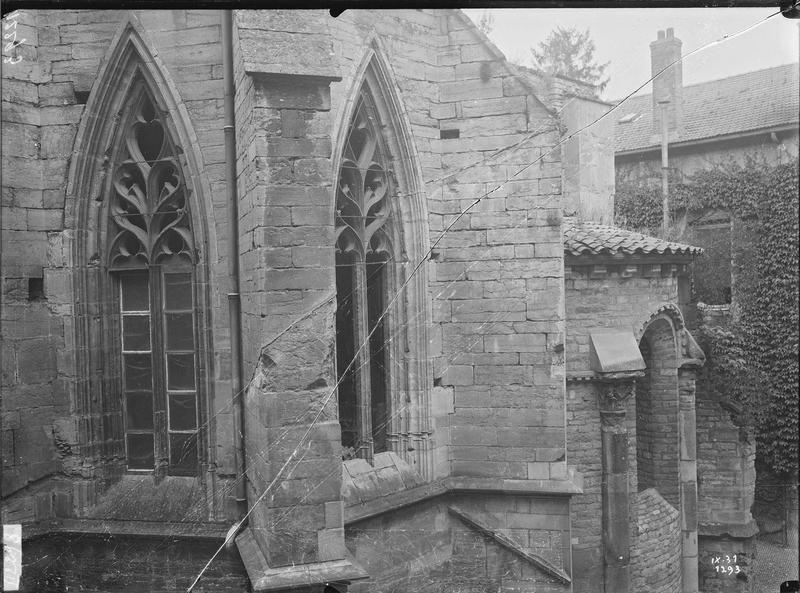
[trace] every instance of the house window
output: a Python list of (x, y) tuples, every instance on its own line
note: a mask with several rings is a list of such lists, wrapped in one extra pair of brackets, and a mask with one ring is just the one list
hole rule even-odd
[(338, 306), (336, 319), (339, 410), (343, 447), (350, 448), (360, 457), (371, 459), (374, 454), (388, 449), (387, 436), (392, 412), (389, 394), (391, 365), (389, 342), (391, 338), (388, 321), (385, 315), (394, 262), (392, 200), (395, 190), (389, 157), (381, 133), (381, 126), (370, 94), (365, 89), (359, 97), (344, 149), (336, 195), (336, 277)]
[(133, 86), (130, 104), (117, 142), (110, 188), (109, 270), (118, 292), (119, 314), (119, 348), (127, 465), (129, 470), (155, 471), (159, 474), (194, 475), (198, 470), (198, 435), (199, 419), (197, 331), (194, 298), (194, 250), (183, 173), (162, 112), (158, 110), (142, 80)]

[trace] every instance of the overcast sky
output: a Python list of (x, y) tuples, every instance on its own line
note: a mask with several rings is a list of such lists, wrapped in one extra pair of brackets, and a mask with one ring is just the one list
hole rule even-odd
[[(536, 46), (557, 26), (588, 29), (595, 44), (597, 62), (610, 62), (607, 72), (611, 79), (602, 97), (608, 100), (622, 98), (650, 78), (650, 42), (656, 39), (658, 30), (673, 27), (676, 35), (683, 43), (683, 54), (728, 35), (733, 35), (777, 12), (775, 8), (643, 8), (633, 9), (611, 8), (585, 8), (581, 9), (489, 9), (495, 23), (490, 38), (509, 59), (529, 65), (530, 46)], [(683, 63), (683, 81), (687, 85), (777, 65), (798, 62), (799, 20), (790, 20), (778, 15), (749, 31), (692, 55)], [(464, 12), (477, 23), (484, 9), (469, 9)], [(649, 84), (640, 93), (651, 92)]]

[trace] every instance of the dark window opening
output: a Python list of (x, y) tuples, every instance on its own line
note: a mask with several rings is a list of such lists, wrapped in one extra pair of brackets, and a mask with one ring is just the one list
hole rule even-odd
[(44, 291), (44, 287), (43, 278), (37, 277), (28, 278), (28, 301), (39, 301), (44, 300), (45, 296)]
[(357, 347), (354, 340), (356, 336), (354, 302), (355, 287), (354, 276), (354, 258), (341, 254), (337, 254), (336, 261), (337, 309), (336, 317), (337, 365), (339, 376), (338, 399), (342, 446), (356, 450), (359, 446), (359, 420), (356, 385), (356, 363), (351, 364)]
[(386, 450), (387, 422), (388, 424), (387, 387), (388, 374), (386, 367), (387, 362), (384, 331), (384, 321), (381, 316), (384, 310), (385, 280), (386, 262), (383, 256), (372, 253), (367, 256), (366, 268), (367, 274), (367, 288), (368, 326), (370, 333), (370, 348), (371, 412), (373, 445), (375, 454)]
[(88, 100), (90, 93), (89, 91), (74, 91), (75, 101), (76, 104), (86, 104)]
[(460, 129), (441, 129), (440, 132), (440, 139), (456, 139), (460, 137)]

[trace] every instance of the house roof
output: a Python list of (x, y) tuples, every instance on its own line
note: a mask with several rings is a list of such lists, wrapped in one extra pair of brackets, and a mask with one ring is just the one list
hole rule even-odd
[(581, 222), (564, 218), (564, 247), (566, 253), (577, 256), (582, 255), (647, 255), (651, 254), (666, 255), (698, 255), (704, 252), (701, 248), (665, 240), (612, 226), (604, 225), (593, 222)]
[[(800, 107), (800, 89), (798, 62), (683, 87), (683, 129), (674, 142), (688, 142), (788, 125), (797, 124)], [(652, 114), (652, 94), (631, 97), (618, 108), (617, 120), (628, 114), (643, 114), (631, 123), (616, 123), (616, 152), (629, 151), (659, 146), (660, 138), (654, 136)]]

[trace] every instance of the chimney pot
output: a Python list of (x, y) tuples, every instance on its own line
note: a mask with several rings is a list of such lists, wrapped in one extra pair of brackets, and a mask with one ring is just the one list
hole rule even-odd
[(658, 39), (664, 39), (665, 37), (665, 31), (663, 30), (659, 30), (657, 35)]
[(671, 28), (667, 28), (666, 33), (667, 38), (673, 38), (674, 36), (674, 29), (670, 27)]

